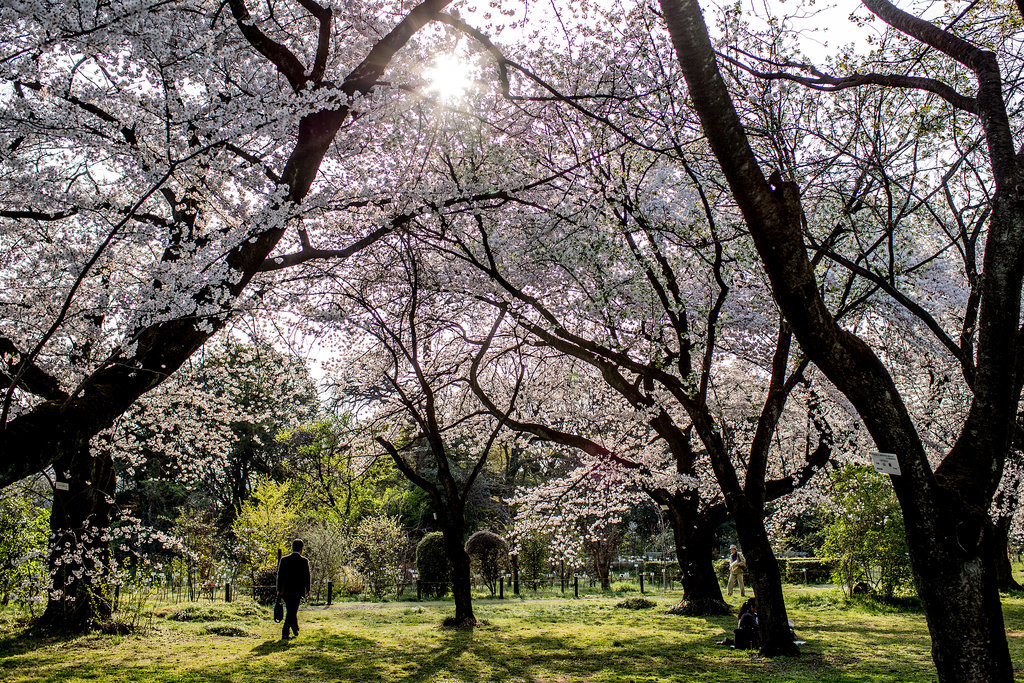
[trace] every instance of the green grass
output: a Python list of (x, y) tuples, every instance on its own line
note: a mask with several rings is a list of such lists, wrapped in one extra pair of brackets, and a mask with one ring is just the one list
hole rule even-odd
[[(626, 610), (615, 607), (621, 596), (533, 600), (477, 599), (475, 611), (485, 625), (470, 632), (443, 630), (438, 625), (453, 609), (450, 602), (349, 603), (300, 611), (301, 636), (293, 641), (279, 641), (280, 628), (270, 620), (269, 611), (246, 603), (173, 606), (160, 609), (145, 632), (127, 636), (93, 635), (65, 640), (26, 638), (14, 623), (0, 618), (0, 680), (15, 682), (145, 681), (151, 683), (184, 681), (217, 683), (256, 681), (741, 681), (932, 681), (935, 677), (923, 614), (842, 601), (822, 588), (789, 587), (787, 598), (799, 638), (807, 641), (799, 658), (769, 659), (715, 645), (736, 622), (730, 617), (707, 619), (668, 615), (664, 611), (680, 597), (669, 593), (647, 596), (657, 603), (654, 609)], [(1024, 663), (1024, 597), (1006, 596), (1004, 603), (1008, 634), (1015, 661)]]

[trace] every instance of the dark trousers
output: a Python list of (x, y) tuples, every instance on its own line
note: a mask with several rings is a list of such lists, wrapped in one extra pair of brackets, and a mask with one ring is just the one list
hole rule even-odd
[(285, 615), (282, 628), (282, 637), (288, 637), (290, 628), (297, 636), (299, 631), (297, 619), (297, 613), (301, 596), (298, 594), (282, 594), (281, 597), (285, 605)]

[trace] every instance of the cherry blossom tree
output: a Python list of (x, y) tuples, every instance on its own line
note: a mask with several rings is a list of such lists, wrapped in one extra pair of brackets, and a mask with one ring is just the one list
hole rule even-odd
[[(394, 7), (336, 9), (311, 2), (277, 3), (256, 16), (244, 3), (152, 3), (131, 1), (91, 9), (71, 3), (17, 3), (4, 10), (4, 165), (3, 360), (6, 376), (0, 437), (0, 482), (9, 483), (65, 457), (84, 459), (87, 440), (113, 422), (135, 399), (161, 382), (227, 321), (256, 275), (299, 264), (314, 256), (348, 257), (405, 220), (373, 208), (367, 179), (379, 167), (351, 177), (346, 198), (314, 182), (343, 124), (355, 151), (378, 132), (369, 114), (380, 107), (369, 95), (395, 56), (447, 2), (428, 0), (407, 11)], [(330, 231), (322, 229), (331, 209), (337, 209)], [(330, 164), (333, 174), (342, 174), (344, 165)]]
[[(1016, 197), (1022, 178), (1008, 106), (1012, 99), (999, 65), (1019, 55), (1009, 34), (998, 34), (1003, 22), (960, 22), (971, 11), (984, 15), (991, 8), (976, 6), (941, 27), (880, 0), (863, 2), (872, 15), (929, 53), (929, 61), (895, 66), (881, 58), (870, 70), (841, 77), (811, 72), (804, 82), (823, 90), (874, 85), (933, 93), (947, 108), (947, 131), (956, 124), (971, 125), (982, 143), (977, 152), (986, 160), (985, 173), (972, 181), (986, 188), (984, 231), (967, 230), (978, 242), (959, 244), (977, 265), (975, 305), (964, 310), (962, 332), (958, 340), (937, 326), (936, 333), (964, 366), (972, 395), (969, 411), (954, 445), (934, 467), (905, 401), (879, 353), (855, 333), (838, 325), (822, 299), (803, 233), (805, 214), (799, 186), (777, 171), (765, 178), (719, 69), (700, 6), (692, 0), (662, 0), (661, 5), (695, 109), (754, 240), (775, 297), (806, 353), (853, 403), (879, 449), (896, 454), (902, 474), (891, 478), (904, 514), (916, 586), (924, 604), (932, 640), (932, 651), (940, 680), (1012, 680), (1013, 676), (990, 552), (989, 511), (1009, 448), (1021, 391), (1018, 347), (1024, 218)], [(992, 30), (983, 37), (996, 51), (978, 45), (980, 25)], [(941, 73), (927, 70), (938, 61)]]
[[(447, 292), (442, 284), (444, 274), (430, 254), (414, 251), (408, 238), (403, 236), (362, 255), (365, 278), (347, 277), (333, 283), (337, 288), (319, 288), (319, 300), (333, 301), (329, 312), (320, 314), (320, 324), (335, 325), (346, 349), (338, 362), (337, 387), (354, 405), (364, 426), (364, 451), (371, 445), (390, 456), (401, 473), (429, 496), (452, 568), (452, 585), (456, 613), (445, 624), (467, 628), (477, 624), (472, 605), (470, 558), (464, 546), (468, 535), (467, 506), (487, 464), (498, 450), (506, 447), (508, 436), (503, 434), (502, 422), (480, 406), (466, 384), (469, 367), (487, 352), (485, 306)], [(516, 401), (514, 389), (506, 404)]]

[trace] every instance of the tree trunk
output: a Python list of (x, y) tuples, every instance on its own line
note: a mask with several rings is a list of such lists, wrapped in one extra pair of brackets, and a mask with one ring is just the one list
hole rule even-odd
[(767, 656), (787, 655), (795, 656), (800, 653), (794, 642), (783, 595), (780, 571), (763, 522), (763, 512), (751, 509), (750, 504), (744, 501), (732, 510), (747, 569), (747, 576), (756, 596), (761, 642), (760, 654)]
[(932, 655), (940, 681), (1013, 681), (1014, 675), (1007, 644), (995, 569), (990, 559), (998, 550), (1000, 542), (986, 511), (967, 512), (965, 508), (947, 505), (937, 518), (924, 517), (914, 508), (905, 505), (904, 514), (916, 587), (923, 604), (932, 641)]
[(1009, 555), (1009, 529), (1011, 521), (1010, 517), (1001, 516), (993, 524), (991, 531), (992, 537), (990, 561), (995, 573), (996, 585), (1000, 591), (1017, 591), (1022, 590), (1022, 586), (1014, 578), (1012, 574), (1012, 567)]
[[(442, 530), (445, 542), (445, 546), (452, 569), (452, 589), (456, 612), (454, 618), (446, 619), (444, 625), (459, 628), (476, 626), (476, 619), (473, 611), (471, 587), (471, 565), (470, 558), (464, 547), (464, 534), (462, 524), (445, 524)], [(461, 512), (457, 517), (453, 511), (451, 516), (462, 519)]]
[(693, 616), (711, 616), (729, 614), (732, 610), (723, 597), (720, 584), (714, 569), (713, 558), (714, 532), (721, 520), (717, 519), (717, 514), (696, 514), (696, 501), (687, 500), (698, 496), (690, 491), (688, 496), (681, 492), (674, 495), (668, 516), (673, 529), (678, 563), (680, 567), (684, 595), (682, 601), (672, 611)]
[(114, 463), (108, 455), (93, 456), (86, 444), (76, 455), (60, 458), (55, 463), (56, 483), (68, 485), (68, 490), (55, 489), (49, 526), (51, 530), (49, 560), (51, 582), (47, 607), (37, 624), (42, 630), (75, 633), (87, 632), (109, 618), (112, 610), (109, 580), (110, 556), (108, 535), (115, 487)]

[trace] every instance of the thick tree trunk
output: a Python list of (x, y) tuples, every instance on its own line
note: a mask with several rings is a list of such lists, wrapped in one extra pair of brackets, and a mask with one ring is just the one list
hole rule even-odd
[[(49, 560), (51, 582), (47, 607), (37, 626), (43, 630), (78, 633), (88, 631), (110, 618), (112, 608), (109, 581), (110, 551), (108, 537), (115, 483), (113, 460), (107, 455), (94, 456), (86, 445), (75, 455), (59, 459), (55, 463), (57, 488), (54, 492), (50, 521), (51, 530)], [(68, 489), (63, 491), (62, 484), (67, 484)]]
[(994, 571), (996, 584), (1000, 591), (1015, 591), (1022, 590), (1021, 584), (1016, 581), (1012, 574), (1012, 566), (1009, 556), (1009, 527), (1012, 520), (1008, 517), (1000, 517), (993, 523), (990, 561)]
[(673, 612), (696, 616), (713, 616), (731, 613), (731, 609), (723, 597), (720, 584), (714, 569), (713, 558), (714, 531), (721, 522), (718, 514), (698, 514), (696, 510), (698, 502), (696, 492), (677, 492), (673, 497), (670, 507), (669, 518), (673, 529), (677, 558), (680, 568), (684, 595), (681, 603), (673, 608)]
[(610, 590), (610, 565), (615, 553), (617, 546), (608, 541), (596, 541), (591, 548), (591, 553), (595, 574), (598, 579), (602, 590)]
[[(461, 524), (444, 525), (442, 530), (444, 537), (445, 545), (452, 568), (452, 589), (456, 612), (454, 618), (445, 620), (445, 625), (459, 628), (468, 627), (474, 627), (476, 623), (472, 602), (471, 583), (471, 565), (470, 558), (464, 547), (464, 531)], [(463, 518), (460, 512), (457, 519)]]
[(800, 653), (794, 642), (783, 595), (780, 571), (763, 522), (763, 512), (749, 509), (745, 504), (732, 511), (746, 564), (749, 582), (753, 587), (756, 598), (761, 640), (760, 654), (766, 656), (787, 655), (796, 656)]
[(998, 551), (999, 540), (986, 513), (969, 515), (948, 505), (945, 513), (934, 519), (921, 518), (913, 508), (903, 507), (916, 587), (923, 604), (932, 641), (932, 655), (940, 681), (1011, 681), (1015, 679), (1007, 644), (995, 569), (989, 559)]

